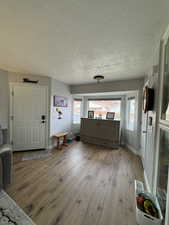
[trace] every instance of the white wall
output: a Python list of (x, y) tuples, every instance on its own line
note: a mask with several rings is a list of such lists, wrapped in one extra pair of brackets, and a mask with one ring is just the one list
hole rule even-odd
[[(51, 136), (56, 133), (67, 131), (69, 132), (71, 131), (72, 119), (72, 96), (70, 92), (69, 86), (65, 84), (54, 79), (51, 79), (51, 109), (50, 128), (50, 136)], [(53, 97), (54, 95), (59, 96), (63, 96), (68, 98), (68, 107), (64, 107), (60, 108), (63, 113), (63, 117), (62, 119), (58, 119), (58, 114), (56, 111), (56, 107), (53, 107)]]
[[(149, 70), (149, 71), (146, 81), (145, 79), (145, 84), (154, 89), (155, 91), (155, 101), (154, 108), (153, 110), (148, 112), (147, 114), (147, 118), (151, 117), (152, 117), (152, 125), (147, 124), (146, 144), (145, 155), (143, 159), (144, 161), (143, 163), (148, 186), (151, 191), (155, 191), (156, 187), (154, 186), (155, 182), (155, 173), (156, 162), (155, 164), (156, 158), (156, 149), (157, 129), (158, 120), (159, 102), (159, 72), (158, 67), (159, 69), (159, 65), (160, 43), (158, 47), (158, 48), (155, 49), (153, 57), (153, 62), (152, 66)], [(143, 116), (144, 121), (146, 117)]]
[(142, 87), (144, 83), (144, 79), (142, 78), (138, 79), (124, 80), (117, 81), (107, 82), (94, 83), (90, 84), (78, 85), (71, 85), (70, 87), (72, 95), (73, 94), (78, 94), (91, 93), (95, 93), (112, 92), (121, 92), (138, 90), (138, 89), (142, 88)]
[(8, 73), (4, 71), (0, 70), (0, 123), (3, 129), (7, 129), (8, 127), (8, 117), (9, 109), (8, 111), (9, 107), (9, 93), (8, 89), (9, 91), (8, 82)]
[(49, 83), (50, 78), (47, 76), (34, 75), (26, 74), (19, 73), (13, 72), (8, 72), (9, 80), (10, 84), (12, 82), (17, 83), (21, 83), (23, 82), (23, 78), (28, 78), (34, 80), (38, 80), (38, 82), (39, 80), (38, 85), (44, 85), (49, 86), (50, 82)]

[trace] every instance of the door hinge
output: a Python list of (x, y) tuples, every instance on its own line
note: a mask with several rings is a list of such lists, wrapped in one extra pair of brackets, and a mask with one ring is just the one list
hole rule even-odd
[(11, 116), (11, 120), (14, 120), (14, 116)]
[(13, 145), (13, 141), (11, 141), (11, 145)]
[(14, 91), (11, 92), (12, 96), (14, 96)]

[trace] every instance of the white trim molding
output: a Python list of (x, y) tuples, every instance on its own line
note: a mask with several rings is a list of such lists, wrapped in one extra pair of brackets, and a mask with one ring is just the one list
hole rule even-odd
[(147, 191), (151, 193), (151, 189), (149, 184), (147, 175), (144, 169), (144, 178), (145, 184)]
[(128, 149), (136, 155), (139, 155), (137, 156), (141, 157), (141, 153), (142, 152), (138, 151), (130, 145), (128, 144), (125, 145), (127, 148)]

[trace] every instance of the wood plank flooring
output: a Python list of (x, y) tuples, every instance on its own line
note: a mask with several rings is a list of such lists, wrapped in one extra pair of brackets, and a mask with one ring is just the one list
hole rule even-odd
[(61, 151), (56, 150), (52, 150), (52, 154), (50, 157), (24, 161), (21, 160), (25, 153), (14, 153), (14, 164), (13, 183), (7, 191), (8, 193), (33, 220), (38, 225), (136, 225), (134, 199), (134, 179), (143, 180), (143, 171), (140, 159), (132, 153), (126, 149), (112, 150), (92, 145), (84, 144), (79, 142), (71, 145)]

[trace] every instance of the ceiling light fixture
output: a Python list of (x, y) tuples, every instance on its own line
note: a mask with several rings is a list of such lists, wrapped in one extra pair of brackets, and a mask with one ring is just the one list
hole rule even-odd
[(98, 83), (105, 78), (104, 77), (103, 75), (96, 75), (92, 78), (98, 81), (96, 82)]

